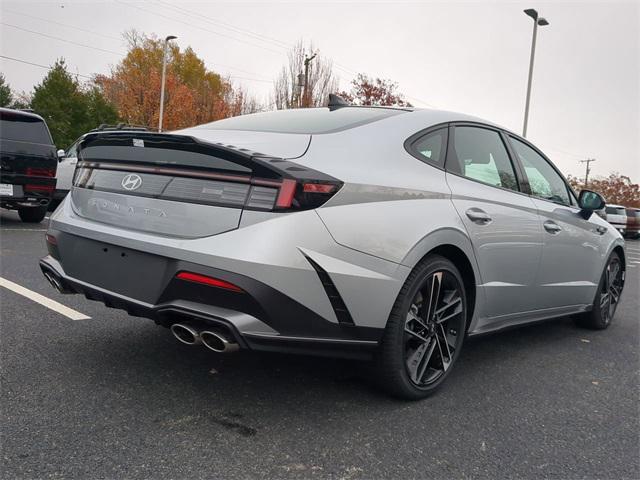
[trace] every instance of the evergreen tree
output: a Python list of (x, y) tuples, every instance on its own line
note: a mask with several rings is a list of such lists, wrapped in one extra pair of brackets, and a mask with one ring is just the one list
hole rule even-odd
[(59, 59), (38, 86), (35, 87), (31, 102), (31, 108), (45, 119), (49, 127), (55, 144), (60, 148), (67, 148), (76, 138), (103, 123), (116, 123), (118, 115), (114, 107), (108, 103), (97, 86), (92, 86), (85, 90), (76, 79), (69, 73), (63, 59)]
[(0, 72), (0, 107), (10, 107), (13, 101), (13, 96), (10, 88), (8, 84), (6, 83), (4, 75)]

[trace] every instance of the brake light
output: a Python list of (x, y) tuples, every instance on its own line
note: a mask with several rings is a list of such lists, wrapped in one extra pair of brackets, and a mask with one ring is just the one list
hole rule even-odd
[(49, 168), (31, 167), (27, 167), (26, 172), (26, 176), (43, 177), (55, 177), (55, 168)]
[(231, 283), (218, 279), (211, 277), (190, 272), (181, 272), (176, 275), (177, 279), (183, 280), (224, 289), (240, 293), (244, 292), (241, 288)]
[(56, 237), (48, 233), (46, 233), (45, 236), (46, 242), (51, 245), (55, 246), (57, 245), (57, 241)]

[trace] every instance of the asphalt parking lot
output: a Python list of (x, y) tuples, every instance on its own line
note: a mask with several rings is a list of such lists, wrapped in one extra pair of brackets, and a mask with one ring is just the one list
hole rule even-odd
[(243, 352), (228, 356), (217, 355), (203, 348), (180, 345), (167, 330), (75, 295), (65, 296), (53, 291), (40, 272), (36, 261), (45, 254), (44, 232), (46, 221), (39, 225), (21, 224), (14, 213), (1, 210), (1, 277), (61, 303), (91, 318), (76, 321), (1, 287), (0, 373), (2, 478), (351, 478), (640, 478), (640, 386), (639, 319), (640, 241), (627, 241), (629, 265), (624, 296), (612, 326), (605, 332), (581, 330), (569, 318), (468, 341), (455, 371), (442, 391), (425, 401), (411, 403), (390, 399), (370, 386), (367, 369), (348, 361)]

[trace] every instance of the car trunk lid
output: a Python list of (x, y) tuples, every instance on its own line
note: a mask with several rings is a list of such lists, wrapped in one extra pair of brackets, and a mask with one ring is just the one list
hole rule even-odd
[[(213, 143), (186, 135), (133, 132), (98, 132), (87, 135), (79, 144), (78, 161), (71, 193), (72, 207), (78, 215), (99, 222), (156, 234), (188, 238), (200, 237), (218, 234), (238, 228), (243, 210), (286, 211), (290, 209), (297, 190), (303, 195), (308, 196), (299, 179), (338, 186), (336, 179), (279, 158), (221, 142)], [(317, 201), (327, 191), (309, 194)]]

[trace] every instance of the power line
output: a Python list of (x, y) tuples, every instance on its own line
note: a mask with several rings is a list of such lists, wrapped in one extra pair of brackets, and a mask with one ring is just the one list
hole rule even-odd
[[(3, 55), (0, 55), (0, 58), (2, 58), (13, 61), (38, 67), (43, 68), (48, 70), (52, 70), (54, 68), (52, 67), (43, 65), (11, 57)], [(89, 79), (93, 79), (91, 78), (93, 77), (85, 75), (77, 73), (74, 75)]]
[(243, 43), (269, 51), (278, 55), (281, 55), (281, 52), (276, 51), (264, 46), (253, 43), (246, 40), (234, 37), (190, 23), (155, 12), (151, 10), (145, 9), (139, 6), (118, 0), (115, 0), (116, 2), (162, 18), (164, 18), (176, 22), (178, 22), (191, 28), (197, 28), (206, 32), (223, 37), (239, 42)]
[(156, 2), (165, 5), (165, 8), (170, 8), (181, 13), (186, 16), (199, 19), (199, 20), (206, 19), (209, 23), (221, 26), (237, 33), (243, 34), (262, 41), (269, 42), (280, 48), (289, 49), (293, 46), (274, 38), (266, 36), (250, 30), (241, 28), (228, 23), (217, 20), (212, 18), (175, 5), (170, 4), (161, 0), (156, 0)]
[(23, 13), (5, 9), (4, 11), (14, 14), (42, 21), (51, 24), (55, 24), (69, 28), (75, 29), (83, 32), (103, 37), (112, 40), (120, 41), (122, 39), (97, 32), (72, 25), (59, 22), (53, 20), (35, 16)]
[(104, 49), (97, 47), (76, 42), (46, 34), (27, 29), (14, 25), (3, 22), (0, 22), (0, 24), (19, 30), (33, 34), (41, 36), (71, 44), (107, 53), (114, 54), (120, 56), (124, 56), (123, 53)]

